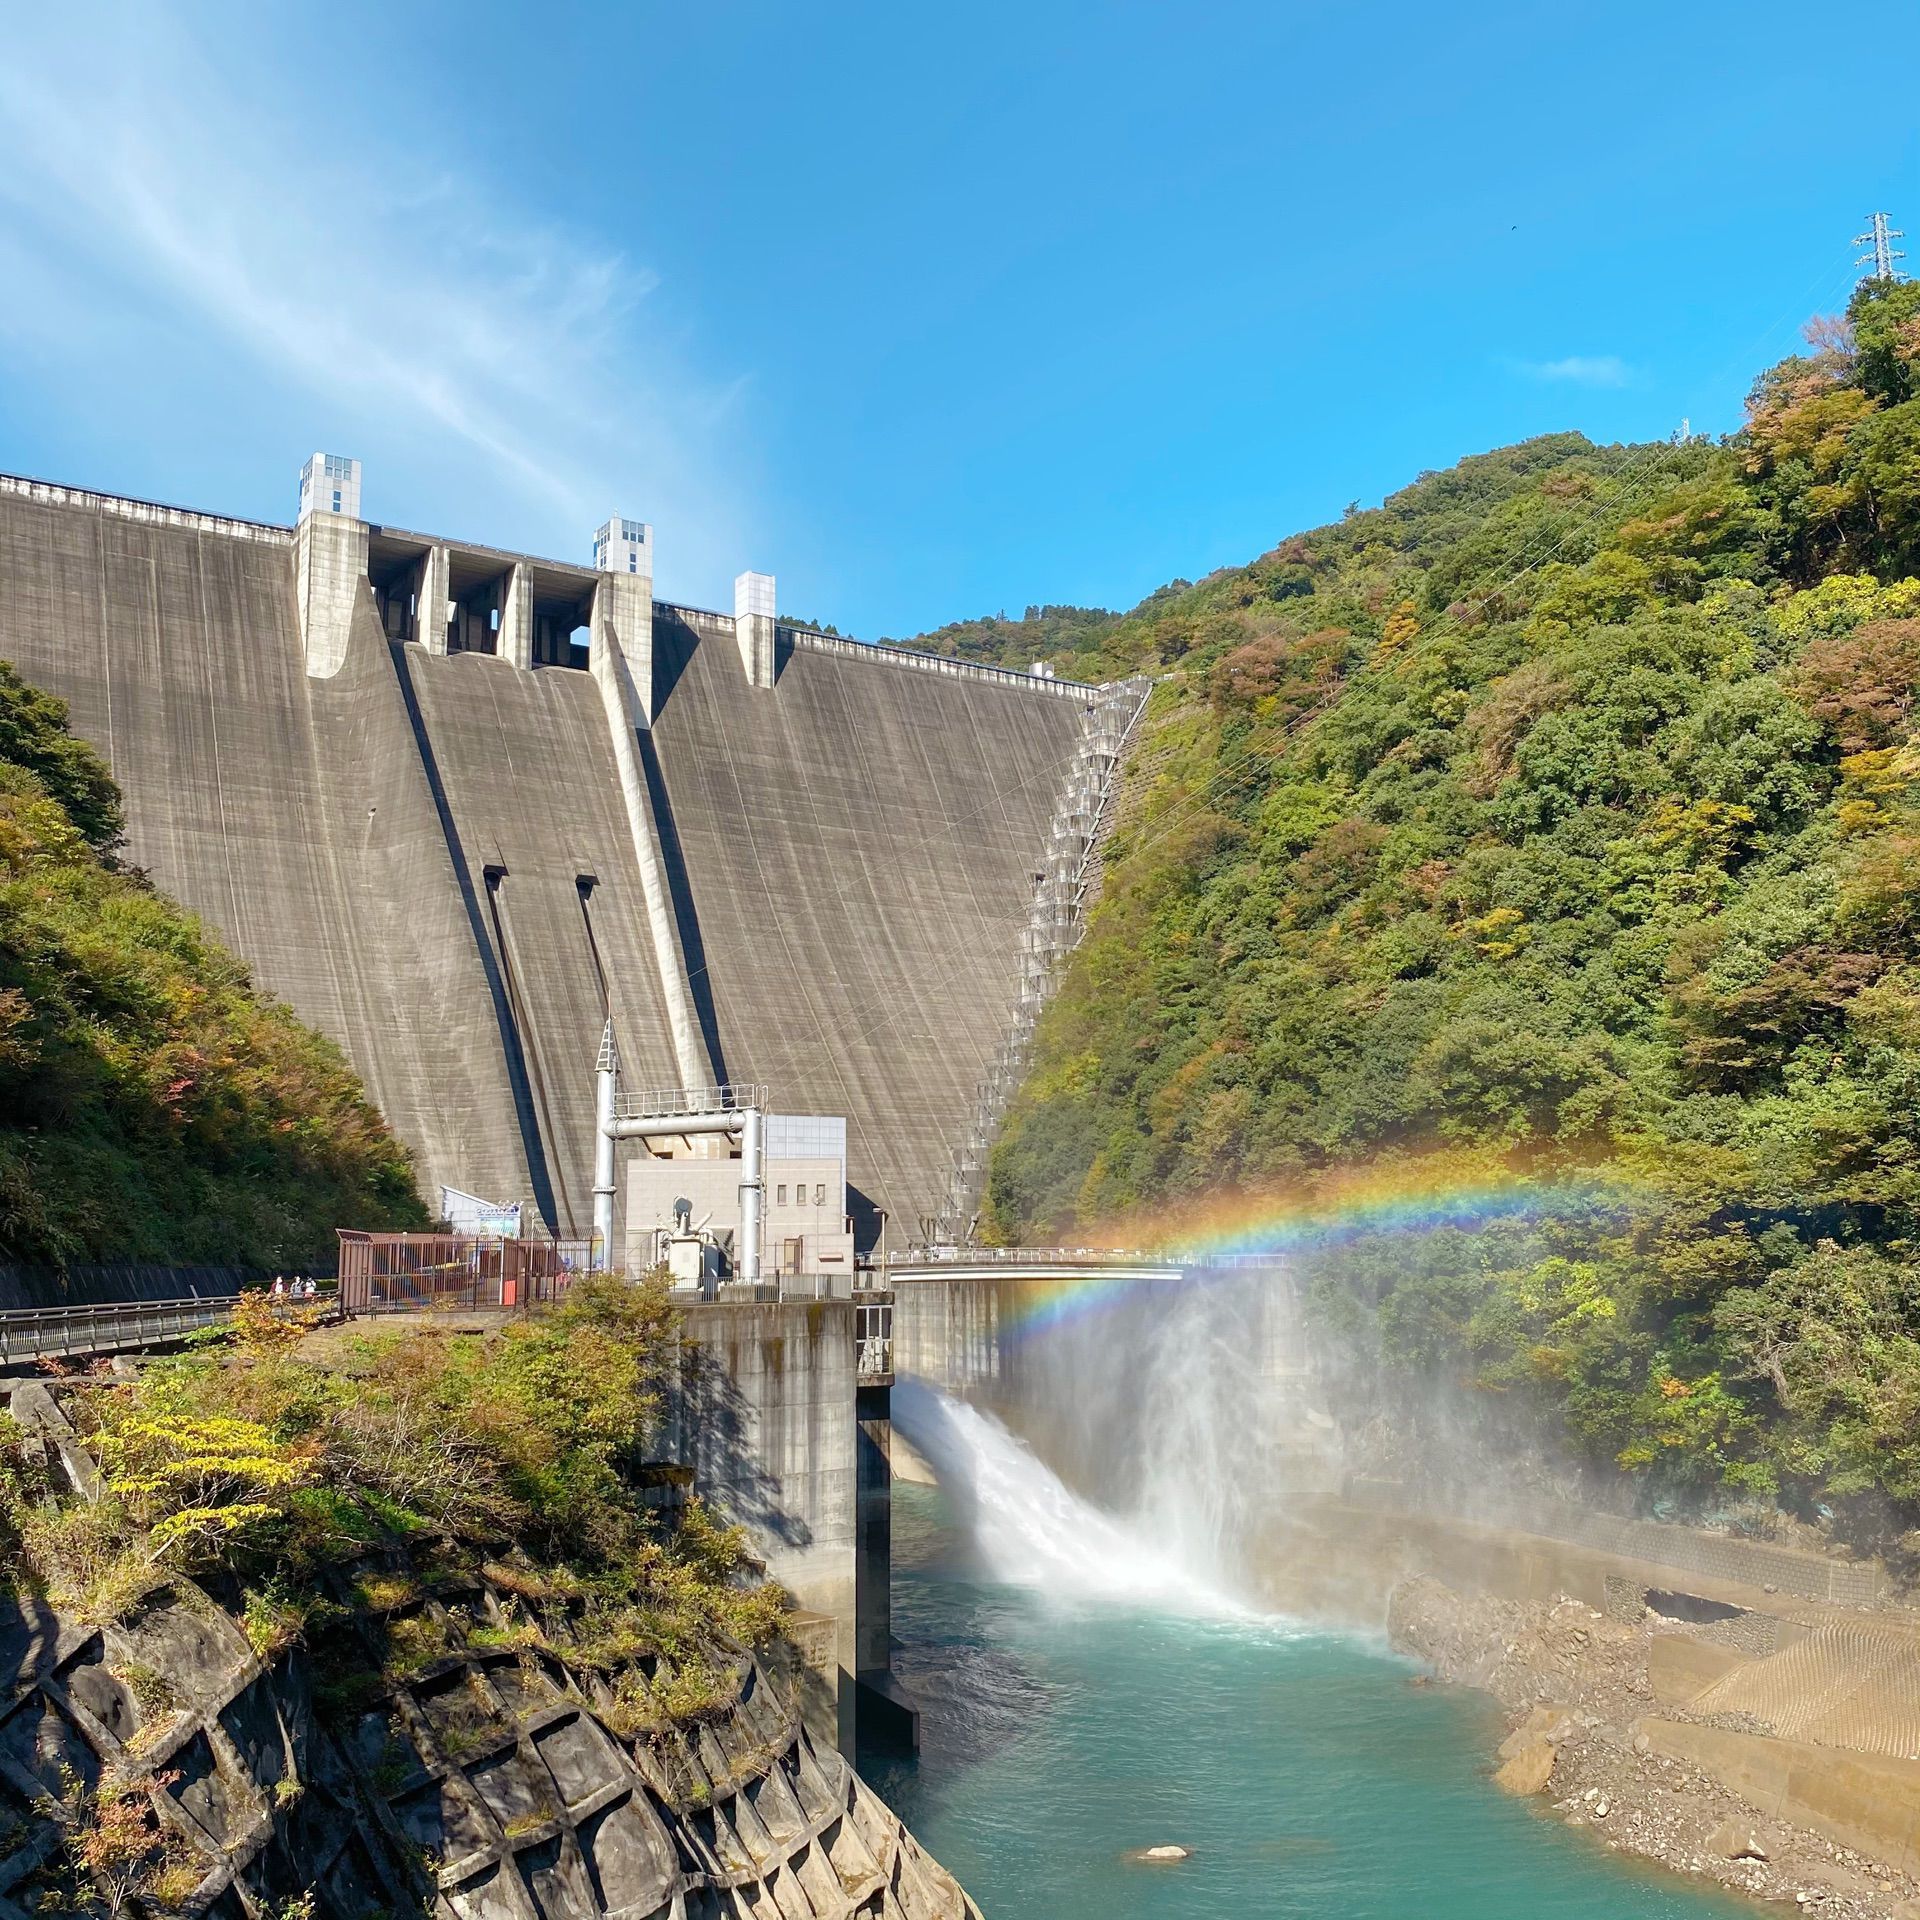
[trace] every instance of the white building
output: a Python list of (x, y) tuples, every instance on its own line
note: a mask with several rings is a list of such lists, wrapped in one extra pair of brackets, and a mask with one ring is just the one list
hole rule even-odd
[[(761, 1265), (762, 1276), (809, 1275), (852, 1278), (854, 1243), (846, 1196), (846, 1122), (842, 1116), (769, 1114), (765, 1117)], [(628, 1272), (642, 1273), (666, 1259), (677, 1200), (688, 1202), (693, 1229), (712, 1239), (728, 1272), (737, 1267), (741, 1216), (740, 1185), (742, 1165), (737, 1145), (724, 1157), (677, 1138), (646, 1141), (626, 1162), (625, 1263)]]

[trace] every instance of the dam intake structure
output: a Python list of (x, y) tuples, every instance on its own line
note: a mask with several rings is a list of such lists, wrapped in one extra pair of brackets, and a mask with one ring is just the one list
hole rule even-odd
[[(69, 703), (75, 728), (102, 750), (128, 799), (128, 857), (219, 931), (267, 989), (339, 1044), (415, 1160), (430, 1207), (445, 1188), (511, 1207), (563, 1238), (595, 1228), (595, 1069), (609, 1020), (634, 1086), (764, 1085), (787, 1112), (845, 1115), (847, 1210), (860, 1254), (899, 1245), (974, 1203), (982, 1147), (1060, 960), (1079, 933), (1121, 754), (1145, 687), (1099, 688), (818, 634), (780, 621), (772, 576), (742, 573), (731, 616), (655, 600), (652, 526), (614, 515), (596, 533), (590, 566), (451, 541), (362, 519), (358, 462), (317, 454), (303, 471), (298, 523), (277, 527), (0, 475), (0, 658)], [(612, 1257), (626, 1244), (616, 1201)]]

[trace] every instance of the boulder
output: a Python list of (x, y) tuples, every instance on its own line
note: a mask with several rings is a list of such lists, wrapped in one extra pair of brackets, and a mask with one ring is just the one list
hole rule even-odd
[(1580, 1739), (1586, 1730), (1576, 1716), (1566, 1708), (1548, 1705), (1540, 1705), (1533, 1708), (1499, 1746), (1498, 1753), (1503, 1760), (1509, 1759), (1540, 1740), (1555, 1748)]
[(1715, 1855), (1728, 1860), (1747, 1860), (1766, 1861), (1770, 1856), (1751, 1826), (1734, 1819), (1728, 1819), (1720, 1824), (1708, 1840), (1708, 1847)]
[(1191, 1857), (1191, 1849), (1177, 1844), (1163, 1843), (1144, 1848), (1131, 1850), (1123, 1856), (1127, 1862), (1149, 1864), (1172, 1864), (1184, 1861)]
[(1536, 1736), (1509, 1753), (1494, 1775), (1494, 1783), (1504, 1791), (1517, 1796), (1529, 1796), (1543, 1791), (1549, 1785), (1555, 1762), (1555, 1749), (1547, 1739)]

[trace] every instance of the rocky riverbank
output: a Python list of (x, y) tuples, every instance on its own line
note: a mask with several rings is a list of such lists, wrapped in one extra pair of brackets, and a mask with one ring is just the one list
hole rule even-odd
[(1662, 1729), (1689, 1719), (1684, 1710), (1656, 1697), (1651, 1671), (1654, 1642), (1695, 1629), (1648, 1606), (1637, 1619), (1610, 1618), (1573, 1599), (1526, 1603), (1459, 1591), (1423, 1575), (1400, 1582), (1391, 1595), (1388, 1630), (1396, 1648), (1422, 1661), (1438, 1679), (1487, 1691), (1508, 1711), (1508, 1734), (1499, 1751), (1496, 1780), (1505, 1790), (1532, 1796), (1606, 1846), (1757, 1898), (1836, 1920), (1920, 1920), (1920, 1882), (1904, 1871), (1749, 1804), (1698, 1767), (1659, 1751)]

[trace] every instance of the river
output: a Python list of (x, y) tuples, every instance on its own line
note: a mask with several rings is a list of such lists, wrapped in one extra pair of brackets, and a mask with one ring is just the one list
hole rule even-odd
[[(895, 1486), (893, 1607), (900, 1676), (923, 1707), (923, 1750), (916, 1761), (868, 1755), (862, 1770), (994, 1920), (1479, 1920), (1725, 1920), (1754, 1910), (1612, 1857), (1599, 1842), (1497, 1792), (1486, 1777), (1495, 1710), (1478, 1697), (1414, 1685), (1415, 1672), (1380, 1645), (1245, 1612), (1190, 1579), (1112, 1518), (1089, 1510), (996, 1424), (962, 1409), (958, 1460), (949, 1406), (944, 1490)], [(1193, 1849), (1178, 1866), (1129, 1864), (1126, 1852), (1165, 1842)]]

